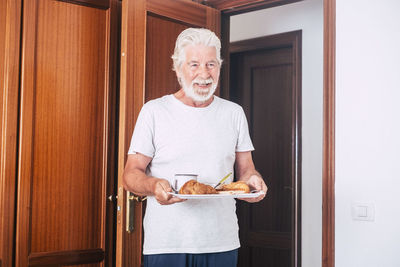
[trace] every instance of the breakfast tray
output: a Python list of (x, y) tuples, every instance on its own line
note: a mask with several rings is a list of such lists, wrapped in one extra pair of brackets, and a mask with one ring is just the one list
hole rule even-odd
[(242, 193), (237, 194), (233, 193), (229, 193), (211, 194), (186, 194), (168, 193), (176, 197), (183, 199), (202, 199), (221, 198), (254, 198), (258, 197), (263, 194), (265, 194), (265, 192), (261, 191), (256, 191), (258, 192)]

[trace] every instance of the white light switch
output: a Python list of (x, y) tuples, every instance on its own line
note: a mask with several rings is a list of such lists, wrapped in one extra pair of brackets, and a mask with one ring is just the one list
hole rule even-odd
[(374, 217), (375, 213), (374, 204), (372, 203), (363, 203), (357, 202), (352, 204), (352, 216), (353, 220), (370, 221), (374, 221)]
[(357, 217), (367, 217), (368, 212), (366, 211), (368, 211), (368, 207), (366, 206), (356, 206), (356, 213)]

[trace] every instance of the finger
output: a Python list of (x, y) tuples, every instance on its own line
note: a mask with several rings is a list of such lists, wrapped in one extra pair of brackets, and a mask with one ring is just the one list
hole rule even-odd
[(237, 198), (237, 199), (245, 201), (251, 203), (256, 202), (256, 199), (259, 197), (255, 198)]
[(169, 199), (164, 201), (160, 201), (158, 202), (162, 205), (168, 205), (181, 202), (186, 201), (186, 199), (181, 199), (177, 197), (172, 197)]
[(173, 197), (167, 201), (169, 202), (167, 203), (172, 204), (186, 201), (186, 199), (182, 199), (178, 197)]
[(237, 198), (239, 199), (249, 203), (252, 203), (257, 202), (256, 199), (257, 198)]
[(240, 200), (247, 201), (245, 202), (253, 203), (261, 201), (263, 198), (264, 200), (264, 198), (266, 194), (261, 194), (260, 196), (253, 198), (237, 198)]

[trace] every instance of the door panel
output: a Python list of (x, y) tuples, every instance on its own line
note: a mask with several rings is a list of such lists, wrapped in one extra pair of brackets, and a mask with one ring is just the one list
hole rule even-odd
[(111, 147), (115, 137), (115, 119), (116, 98), (115, 75), (116, 67), (115, 56), (116, 46), (111, 44), (111, 28), (116, 26), (114, 16), (115, 1), (110, 1), (107, 6), (92, 6), (87, 1), (84, 5), (48, 0), (24, 1), (24, 29), (22, 37), (22, 58), (20, 140), (19, 173), (16, 248), (16, 266), (68, 265), (101, 262), (113, 252), (109, 246), (106, 253), (106, 242), (112, 238), (112, 231), (105, 231), (109, 228), (107, 217), (114, 217), (105, 199), (107, 194), (113, 191), (112, 179), (115, 153)]
[(172, 69), (172, 61), (171, 57), (174, 51), (175, 43), (176, 39), (180, 32), (187, 28), (187, 25), (171, 20), (167, 20), (164, 18), (149, 14), (147, 18), (146, 59), (146, 80), (145, 101), (147, 101), (164, 95), (176, 92), (180, 87), (176, 77), (175, 73)]
[(187, 0), (123, 0), (121, 48), (120, 114), (119, 127), (118, 197), (117, 256), (117, 266), (133, 266), (137, 267), (141, 265), (142, 243), (142, 215), (144, 208), (142, 203), (134, 203), (133, 230), (129, 234), (126, 230), (126, 215), (127, 205), (126, 194), (122, 187), (122, 175), (130, 142), (136, 119), (144, 103), (149, 100), (167, 94), (173, 93), (179, 89), (175, 74), (172, 70), (172, 61), (171, 57), (177, 35), (184, 29), (191, 26), (209, 28), (219, 35), (220, 29), (220, 12), (209, 7)]
[[(255, 165), (266, 181), (269, 188), (267, 197), (264, 201), (254, 204), (239, 202), (237, 211), (240, 225), (240, 235), (242, 247), (239, 252), (239, 266), (253, 267), (258, 266), (265, 266), (286, 267), (299, 266), (300, 222), (300, 168), (301, 158), (299, 129), (301, 124), (299, 77), (300, 73), (298, 41), (301, 33), (297, 32), (264, 38), (265, 48), (260, 47), (260, 39), (247, 41), (247, 44), (253, 44), (256, 48), (231, 54), (231, 98), (242, 105), (248, 118), (250, 131), (255, 148), (253, 155)], [(244, 47), (244, 42), (233, 44), (234, 47)]]
[(17, 155), (18, 115), (19, 81), (20, 41), (21, 19), (21, 0), (0, 0), (0, 94), (0, 132), (1, 136), (0, 149), (0, 245), (0, 266), (13, 266), (13, 250), (15, 226), (16, 181), (17, 169), (16, 165)]

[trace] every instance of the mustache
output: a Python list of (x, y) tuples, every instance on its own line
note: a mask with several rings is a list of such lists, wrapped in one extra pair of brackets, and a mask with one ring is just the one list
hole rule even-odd
[(196, 79), (192, 81), (192, 84), (196, 84), (194, 83), (201, 84), (209, 84), (214, 82), (215, 81), (211, 78), (204, 79), (200, 78), (196, 78)]

